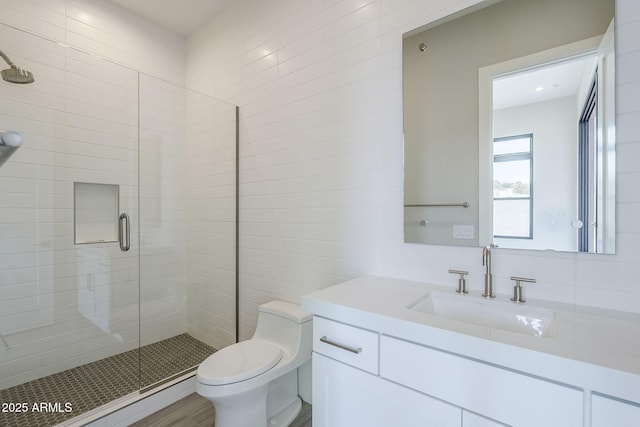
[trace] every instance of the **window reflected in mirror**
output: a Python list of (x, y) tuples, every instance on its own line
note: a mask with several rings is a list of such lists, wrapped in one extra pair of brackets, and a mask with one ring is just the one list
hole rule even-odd
[(532, 189), (533, 177), (533, 134), (494, 138), (493, 149), (493, 228), (494, 238), (533, 239), (533, 193)]

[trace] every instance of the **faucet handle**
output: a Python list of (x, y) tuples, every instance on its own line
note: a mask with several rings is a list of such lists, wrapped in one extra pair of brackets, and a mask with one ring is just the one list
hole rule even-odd
[(469, 275), (468, 271), (454, 270), (451, 269), (447, 271), (453, 274), (457, 274), (459, 275), (458, 284), (458, 289), (455, 291), (458, 293), (467, 294), (465, 275)]
[(536, 283), (536, 279), (513, 276), (511, 276), (511, 280), (515, 281), (513, 298), (510, 300), (517, 303), (522, 303), (527, 302), (523, 298), (521, 282)]

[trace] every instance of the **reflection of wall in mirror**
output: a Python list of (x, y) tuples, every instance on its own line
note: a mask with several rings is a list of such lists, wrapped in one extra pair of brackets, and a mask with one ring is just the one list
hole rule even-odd
[[(461, 246), (465, 244), (478, 245), (478, 68), (605, 33), (613, 14), (613, 2), (598, 0), (505, 0), (494, 5), (411, 36), (404, 39), (403, 50), (405, 170), (405, 204), (460, 202), (469, 201), (469, 209), (449, 208), (437, 212), (428, 208), (405, 208), (405, 241)], [(439, 220), (448, 230), (440, 233), (443, 239), (435, 241), (420, 238), (420, 232), (429, 227), (418, 227), (418, 218), (430, 219), (432, 229)], [(475, 226), (475, 240), (452, 239), (452, 226), (460, 223)], [(423, 53), (418, 47), (421, 42), (428, 46)], [(580, 10), (580, 20), (576, 19), (576, 10)], [(437, 216), (448, 217), (446, 222)]]
[[(564, 251), (577, 251), (577, 242), (575, 230), (568, 224), (577, 217), (577, 162), (577, 125), (578, 116), (575, 95), (536, 103), (495, 110), (493, 116), (493, 129), (495, 138), (533, 133), (533, 195), (534, 199), (533, 210), (533, 239), (504, 239), (496, 238), (495, 242), (501, 247), (536, 249), (552, 248)], [(554, 167), (553, 164), (563, 164), (565, 167)]]

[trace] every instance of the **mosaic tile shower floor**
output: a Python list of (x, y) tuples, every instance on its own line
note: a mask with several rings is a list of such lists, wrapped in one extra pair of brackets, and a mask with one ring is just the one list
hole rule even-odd
[[(31, 427), (52, 426), (91, 410), (138, 390), (196, 366), (215, 351), (213, 348), (193, 338), (186, 333), (136, 349), (12, 387), (0, 391), (0, 402), (3, 406), (0, 416), (0, 426), (23, 427)], [(26, 403), (26, 412), (16, 412), (16, 404)], [(138, 362), (141, 366), (140, 383), (138, 379)], [(11, 409), (8, 404), (15, 404)], [(40, 407), (41, 401), (45, 406)]]

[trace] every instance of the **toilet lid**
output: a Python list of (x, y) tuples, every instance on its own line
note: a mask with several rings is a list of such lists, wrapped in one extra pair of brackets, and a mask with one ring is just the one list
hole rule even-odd
[(209, 357), (199, 366), (197, 374), (199, 382), (208, 385), (219, 385), (228, 384), (245, 380), (257, 376), (270, 369), (278, 363), (282, 356), (282, 349), (266, 341), (252, 340), (247, 340), (227, 347), (215, 353)]

